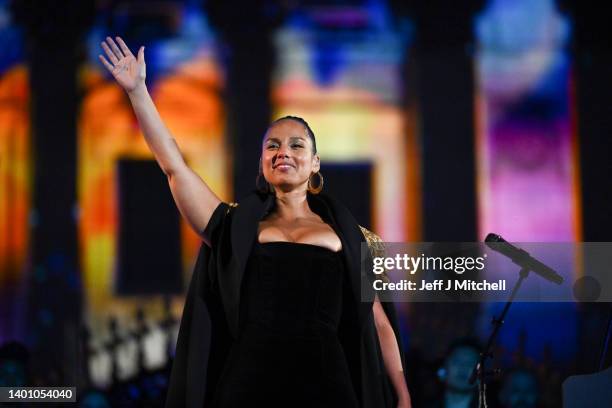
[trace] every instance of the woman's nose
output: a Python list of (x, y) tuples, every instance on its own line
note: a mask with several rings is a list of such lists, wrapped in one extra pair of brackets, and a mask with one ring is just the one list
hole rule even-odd
[(284, 146), (280, 146), (277, 152), (277, 156), (280, 157), (288, 157), (288, 153), (289, 151), (288, 147)]

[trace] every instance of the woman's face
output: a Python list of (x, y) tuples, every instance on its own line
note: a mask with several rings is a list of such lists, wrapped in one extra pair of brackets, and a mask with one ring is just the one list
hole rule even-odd
[(267, 132), (263, 141), (261, 161), (264, 178), (276, 189), (287, 192), (297, 188), (306, 190), (309, 177), (319, 171), (320, 165), (319, 157), (313, 154), (313, 148), (311, 140), (304, 126), (298, 122), (287, 119), (274, 124)]

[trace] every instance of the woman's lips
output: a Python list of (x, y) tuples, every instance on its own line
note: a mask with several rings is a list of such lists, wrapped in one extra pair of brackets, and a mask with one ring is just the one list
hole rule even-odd
[(286, 170), (292, 168), (293, 166), (289, 164), (280, 164), (273, 167), (276, 169), (282, 170)]

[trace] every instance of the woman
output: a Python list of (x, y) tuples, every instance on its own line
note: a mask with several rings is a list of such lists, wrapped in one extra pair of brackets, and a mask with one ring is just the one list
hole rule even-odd
[(147, 91), (145, 80), (144, 46), (134, 56), (121, 38), (107, 38), (102, 44), (108, 60), (100, 54), (101, 61), (127, 93), (149, 146), (168, 180), (179, 211), (203, 240), (185, 304), (166, 404), (170, 407), (231, 407), (254, 406), (330, 407), (410, 407), (410, 399), (404, 378), (397, 320), (392, 304), (361, 300), (361, 288), (369, 288), (369, 277), (361, 276), (360, 245), (371, 232), (360, 228), (346, 208), (320, 192), (323, 182), (314, 134), (302, 118), (286, 117), (274, 122), (264, 136), (258, 181), (262, 188), (237, 204), (224, 204), (185, 163), (176, 143), (163, 123)]

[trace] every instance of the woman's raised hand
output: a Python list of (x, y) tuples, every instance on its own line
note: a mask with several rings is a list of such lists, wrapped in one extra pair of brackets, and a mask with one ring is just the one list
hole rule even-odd
[(197, 233), (210, 245), (209, 238), (204, 236), (204, 232), (213, 213), (221, 201), (210, 189), (200, 176), (187, 166), (175, 140), (163, 122), (146, 87), (145, 82), (146, 71), (144, 57), (144, 47), (140, 47), (136, 58), (121, 38), (116, 37), (115, 41), (107, 36), (105, 40), (101, 45), (106, 54), (106, 58), (100, 54), (99, 59), (128, 94), (129, 99), (147, 144), (154, 155), (160, 167), (168, 179), (171, 191), (180, 212), (193, 229)]
[(106, 37), (105, 41), (101, 43), (108, 59), (101, 55), (98, 56), (101, 61), (124, 90), (129, 93), (140, 88), (145, 86), (146, 68), (144, 57), (144, 46), (141, 46), (138, 52), (137, 59), (132, 53), (125, 43), (120, 37), (115, 37), (119, 47), (111, 37)]

